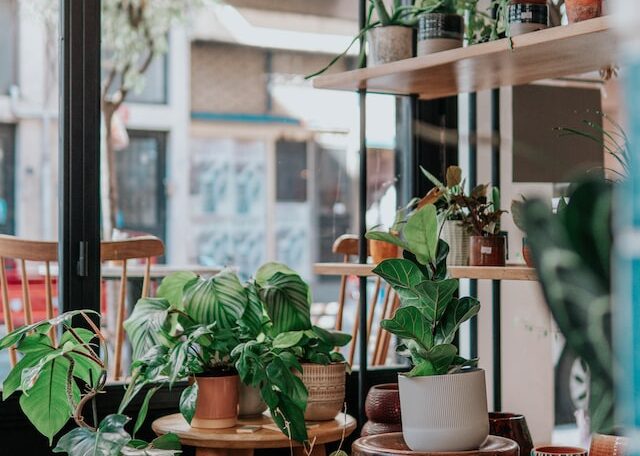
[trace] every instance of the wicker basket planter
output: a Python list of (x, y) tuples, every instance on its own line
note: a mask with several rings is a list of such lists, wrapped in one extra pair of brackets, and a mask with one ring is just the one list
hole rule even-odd
[(309, 392), (307, 408), (305, 412), (305, 420), (312, 421), (320, 421), (333, 420), (338, 413), (342, 410), (345, 398), (346, 363), (335, 363), (324, 366), (319, 364), (302, 363), (303, 374), (296, 373), (302, 380)]

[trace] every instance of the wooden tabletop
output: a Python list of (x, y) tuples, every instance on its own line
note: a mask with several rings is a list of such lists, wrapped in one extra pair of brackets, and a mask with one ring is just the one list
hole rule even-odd
[(404, 441), (401, 431), (397, 433), (392, 433), (363, 437), (355, 441), (352, 446), (352, 456), (393, 456), (397, 455), (420, 456), (518, 456), (519, 452), (519, 446), (513, 441), (505, 438), (494, 436), (489, 436), (478, 450), (455, 452), (414, 452), (409, 449)]
[[(182, 415), (178, 413), (155, 420), (152, 424), (152, 428), (159, 436), (170, 432), (177, 435), (183, 444), (200, 448), (254, 449), (267, 448), (282, 448), (289, 447), (290, 441), (282, 432), (263, 428), (253, 433), (237, 433), (237, 427), (248, 425), (273, 425), (272, 419), (264, 415), (258, 417), (238, 420), (238, 426), (231, 428), (214, 430), (194, 429), (186, 422)], [(343, 434), (348, 437), (356, 427), (356, 421), (353, 417), (340, 413), (333, 421), (313, 422), (308, 422), (308, 434), (310, 442), (314, 440), (317, 445), (341, 440)], [(292, 441), (292, 446), (297, 447), (302, 446), (299, 442)]]

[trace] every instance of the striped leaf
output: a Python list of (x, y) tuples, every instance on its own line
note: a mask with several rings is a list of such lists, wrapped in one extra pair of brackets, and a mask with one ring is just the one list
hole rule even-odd
[(164, 344), (165, 338), (162, 329), (168, 317), (168, 311), (170, 307), (170, 302), (163, 298), (142, 298), (136, 304), (131, 315), (124, 323), (124, 328), (128, 336), (132, 346), (133, 356), (133, 360), (137, 360), (144, 356), (153, 346)]
[(200, 324), (208, 324), (217, 323), (219, 328), (228, 329), (236, 327), (247, 306), (248, 300), (245, 290), (235, 273), (228, 268), (216, 275), (207, 279), (200, 278), (197, 282), (186, 290), (183, 301), (187, 314)]
[(256, 281), (259, 286), (259, 295), (273, 324), (273, 330), (274, 334), (290, 331), (311, 329), (310, 310), (311, 299), (309, 286), (300, 276), (285, 266), (274, 263), (269, 263), (261, 268), (256, 275)]
[(244, 312), (241, 318), (241, 325), (245, 327), (252, 336), (255, 337), (261, 332), (262, 328), (264, 313), (264, 308), (257, 291), (255, 283), (251, 282), (245, 286), (248, 301)]

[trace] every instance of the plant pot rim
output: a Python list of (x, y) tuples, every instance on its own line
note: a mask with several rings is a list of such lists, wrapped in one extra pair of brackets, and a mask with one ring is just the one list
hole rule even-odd
[(412, 380), (425, 379), (440, 378), (451, 377), (459, 375), (476, 373), (480, 372), (484, 373), (484, 369), (476, 367), (476, 368), (463, 369), (457, 372), (450, 374), (435, 375), (425, 376), (419, 376), (409, 377), (405, 372), (398, 373), (398, 377), (401, 377)]
[(199, 378), (221, 378), (226, 377), (239, 376), (238, 371), (233, 367), (231, 367), (227, 370), (208, 370), (200, 373), (194, 374), (194, 377)]
[(347, 363), (346, 361), (334, 362), (327, 364), (316, 363), (308, 361), (300, 362), (301, 366), (307, 365), (312, 365), (317, 366), (328, 367), (338, 365), (342, 365), (342, 364), (346, 365)]
[(435, 11), (433, 12), (425, 12), (421, 13), (418, 17), (439, 16), (454, 17), (458, 17), (463, 18), (463, 16), (459, 14), (455, 13), (444, 13)]
[(398, 383), (387, 383), (383, 384), (374, 385), (369, 389), (371, 390), (384, 391), (389, 391), (393, 392), (398, 391), (399, 387)]
[(377, 29), (392, 28), (398, 28), (413, 29), (414, 27), (412, 26), (399, 24), (385, 25), (380, 24), (370, 28), (367, 32), (370, 32)]
[(489, 419), (493, 421), (515, 421), (523, 419), (525, 415), (521, 414), (508, 412), (489, 412)]

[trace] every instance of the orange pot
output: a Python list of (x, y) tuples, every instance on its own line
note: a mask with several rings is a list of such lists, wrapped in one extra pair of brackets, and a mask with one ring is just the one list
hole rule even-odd
[(569, 22), (574, 23), (602, 16), (602, 0), (565, 0), (565, 5)]
[(531, 268), (535, 267), (531, 250), (526, 238), (523, 238), (522, 254), (524, 259), (527, 266)]
[(205, 429), (216, 429), (229, 428), (235, 426), (237, 422), (239, 397), (238, 393), (239, 387), (239, 376), (237, 375), (215, 376), (197, 376), (196, 381), (198, 385), (198, 394), (195, 413), (191, 423), (191, 427)]
[(372, 259), (374, 264), (378, 264), (383, 261), (387, 259), (396, 258), (399, 256), (399, 247), (393, 244), (384, 241), (376, 240), (369, 240), (369, 247)]

